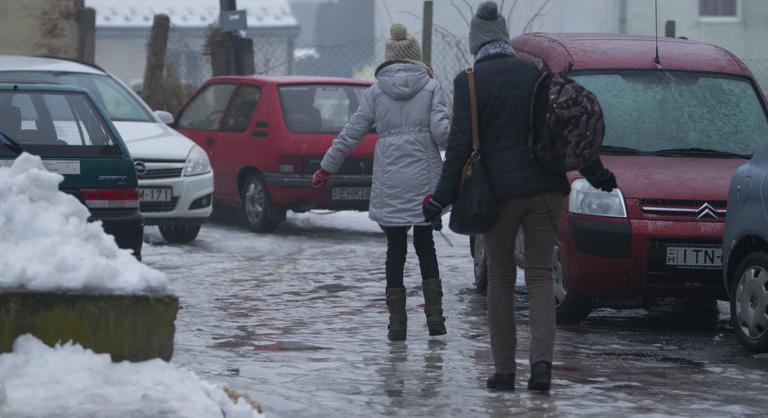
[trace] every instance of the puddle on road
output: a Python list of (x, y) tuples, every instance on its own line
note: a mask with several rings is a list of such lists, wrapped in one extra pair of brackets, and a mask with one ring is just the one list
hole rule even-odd
[(156, 231), (147, 231), (153, 245), (145, 249), (145, 262), (167, 272), (185, 308), (178, 314), (174, 363), (190, 368), (207, 380), (222, 382), (246, 391), (265, 406), (270, 417), (373, 416), (513, 416), (728, 415), (763, 414), (768, 401), (766, 357), (750, 356), (740, 349), (722, 317), (710, 329), (686, 329), (662, 314), (633, 311), (600, 310), (580, 327), (559, 327), (552, 394), (546, 397), (526, 392), (528, 332), (525, 289), (518, 289), (518, 392), (496, 393), (485, 390), (485, 380), (493, 370), (488, 338), (485, 298), (471, 290), (473, 278), (466, 238), (450, 235), (454, 248), (436, 240), (443, 275), (448, 336), (431, 338), (427, 335), (418, 267), (412, 250), (405, 271), (408, 290), (408, 341), (394, 344), (387, 341), (383, 274), (384, 238), (360, 213), (320, 217), (304, 216), (274, 234), (257, 235), (233, 225), (207, 224), (194, 246), (163, 246)]

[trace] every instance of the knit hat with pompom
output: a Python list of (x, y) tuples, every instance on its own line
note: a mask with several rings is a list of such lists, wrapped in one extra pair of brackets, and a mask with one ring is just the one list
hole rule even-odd
[(399, 23), (395, 23), (390, 29), (391, 39), (387, 40), (385, 50), (385, 58), (387, 61), (398, 60), (403, 60), (422, 61), (422, 51), (417, 41), (409, 35), (405, 26)]
[(484, 45), (494, 41), (501, 41), (510, 42), (509, 33), (505, 18), (499, 14), (498, 7), (496, 3), (492, 1), (488, 1), (479, 5), (477, 12), (473, 17), (471, 23), (469, 36), (470, 52), (475, 56)]

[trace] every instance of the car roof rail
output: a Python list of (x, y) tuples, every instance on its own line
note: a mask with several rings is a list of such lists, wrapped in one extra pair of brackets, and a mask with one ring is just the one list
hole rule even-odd
[(54, 59), (59, 60), (76, 63), (89, 67), (96, 69), (105, 73), (108, 71), (99, 66), (94, 63), (92, 63), (72, 58), (60, 57), (49, 55), (39, 55), (36, 57), (41, 58)]
[(61, 83), (51, 81), (41, 80), (27, 79), (5, 78), (0, 77), (0, 84), (31, 84), (54, 85), (61, 85)]

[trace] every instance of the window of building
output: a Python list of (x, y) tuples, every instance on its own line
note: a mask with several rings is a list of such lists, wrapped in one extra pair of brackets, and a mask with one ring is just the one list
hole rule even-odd
[(699, 0), (699, 14), (701, 18), (715, 20), (738, 20), (740, 17), (741, 0)]

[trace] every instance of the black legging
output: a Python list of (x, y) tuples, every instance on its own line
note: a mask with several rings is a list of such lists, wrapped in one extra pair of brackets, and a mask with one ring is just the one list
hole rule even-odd
[[(388, 288), (404, 288), (404, 268), (407, 252), (407, 233), (410, 227), (384, 227), (387, 237), (386, 279)], [(433, 230), (431, 226), (414, 226), (414, 245), (419, 261), (422, 280), (439, 279), (439, 272), (437, 259), (433, 237)]]

